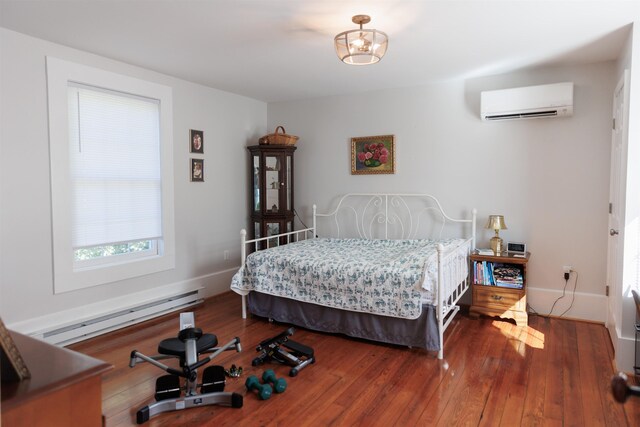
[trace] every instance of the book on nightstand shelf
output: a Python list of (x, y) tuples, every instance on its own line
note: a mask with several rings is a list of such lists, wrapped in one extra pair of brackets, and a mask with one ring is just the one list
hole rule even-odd
[(480, 285), (504, 287), (508, 288), (519, 289), (523, 289), (523, 270), (521, 266), (512, 264), (495, 263), (488, 261), (473, 261), (474, 277), (474, 283)]
[(519, 289), (523, 289), (523, 271), (520, 265), (508, 264), (504, 264), (496, 263), (493, 267), (493, 273), (495, 280), (495, 286)]
[(473, 261), (474, 275), (474, 284), (493, 286), (491, 285), (495, 285), (495, 280), (493, 276), (493, 263), (485, 261)]
[(485, 256), (489, 255), (494, 255), (494, 253), (492, 249), (476, 249), (477, 254), (480, 255), (485, 255)]

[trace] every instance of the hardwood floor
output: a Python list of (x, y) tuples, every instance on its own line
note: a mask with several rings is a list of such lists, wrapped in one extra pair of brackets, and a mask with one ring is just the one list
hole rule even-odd
[[(260, 318), (240, 319), (240, 298), (230, 292), (208, 300), (194, 310), (197, 324), (203, 331), (216, 334), (221, 345), (238, 335), (243, 345), (242, 353), (225, 352), (210, 363), (230, 367), (232, 363), (244, 368), (240, 379), (227, 379), (226, 390), (245, 394), (243, 409), (210, 406), (162, 414), (151, 419), (146, 425), (159, 426), (239, 425), (244, 426), (279, 425), (311, 426), (332, 425), (426, 426), (435, 425), (512, 426), (517, 425), (640, 426), (640, 398), (630, 398), (624, 406), (614, 401), (610, 391), (610, 379), (613, 374), (612, 349), (606, 330), (602, 325), (530, 316), (528, 327), (517, 327), (514, 323), (483, 317), (477, 320), (459, 314), (445, 334), (445, 360), (438, 361), (432, 352), (378, 344), (299, 329), (292, 338), (314, 348), (317, 361), (294, 378), (288, 377), (289, 367), (273, 364), (257, 368), (250, 366), (259, 342), (284, 330), (286, 325), (270, 323)], [(115, 368), (103, 377), (103, 409), (108, 427), (135, 425), (135, 412), (152, 401), (156, 378), (164, 373), (147, 363), (129, 369), (129, 355), (133, 348), (149, 355), (155, 354), (160, 339), (176, 336), (179, 325), (178, 313), (166, 316), (76, 344), (70, 348), (113, 364)], [(286, 377), (288, 389), (264, 402), (245, 390), (244, 382), (248, 375), (261, 373), (266, 368), (274, 368), (278, 377)]]

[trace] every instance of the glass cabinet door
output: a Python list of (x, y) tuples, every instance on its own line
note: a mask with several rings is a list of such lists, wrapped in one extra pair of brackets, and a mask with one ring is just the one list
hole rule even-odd
[(291, 201), (292, 199), (292, 156), (287, 154), (286, 159), (286, 182), (287, 186), (286, 197), (286, 210), (292, 210), (292, 205)]
[[(267, 222), (266, 225), (266, 237), (275, 235), (280, 234), (280, 224), (277, 222)], [(275, 239), (269, 239), (268, 242), (268, 247), (273, 247), (278, 246), (278, 238), (273, 238)]]
[(260, 211), (260, 156), (253, 155), (253, 160), (252, 166), (253, 174), (253, 183), (252, 181), (253, 189), (253, 211)]
[(273, 213), (279, 212), (281, 208), (280, 193), (281, 182), (280, 181), (280, 157), (274, 156), (265, 156), (265, 175), (266, 193), (265, 208), (266, 212)]

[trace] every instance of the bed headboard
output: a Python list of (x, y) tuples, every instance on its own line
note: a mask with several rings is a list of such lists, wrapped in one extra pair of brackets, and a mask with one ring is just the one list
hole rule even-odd
[[(475, 249), (476, 219), (476, 210), (472, 209), (470, 217), (465, 219), (455, 219), (446, 214), (438, 200), (433, 196), (426, 194), (357, 193), (350, 193), (339, 197), (335, 210), (329, 213), (317, 213), (316, 205), (313, 206), (313, 225), (317, 235), (348, 238), (389, 239), (409, 239), (426, 238), (441, 239), (445, 237), (462, 237), (473, 238), (472, 245)], [(463, 225), (453, 230), (448, 229), (451, 224)]]

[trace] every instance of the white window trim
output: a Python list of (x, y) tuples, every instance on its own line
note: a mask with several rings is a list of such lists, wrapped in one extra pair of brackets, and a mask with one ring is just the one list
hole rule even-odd
[[(172, 90), (170, 87), (47, 56), (47, 69), (51, 181), (54, 284), (54, 293), (58, 294), (175, 268), (174, 201)], [(74, 255), (71, 241), (70, 190), (71, 186), (69, 157), (67, 107), (67, 86), (69, 81), (142, 96), (160, 100), (160, 135), (162, 178), (162, 228), (163, 238), (158, 250), (158, 255), (131, 260), (125, 263), (78, 270), (74, 270)]]

